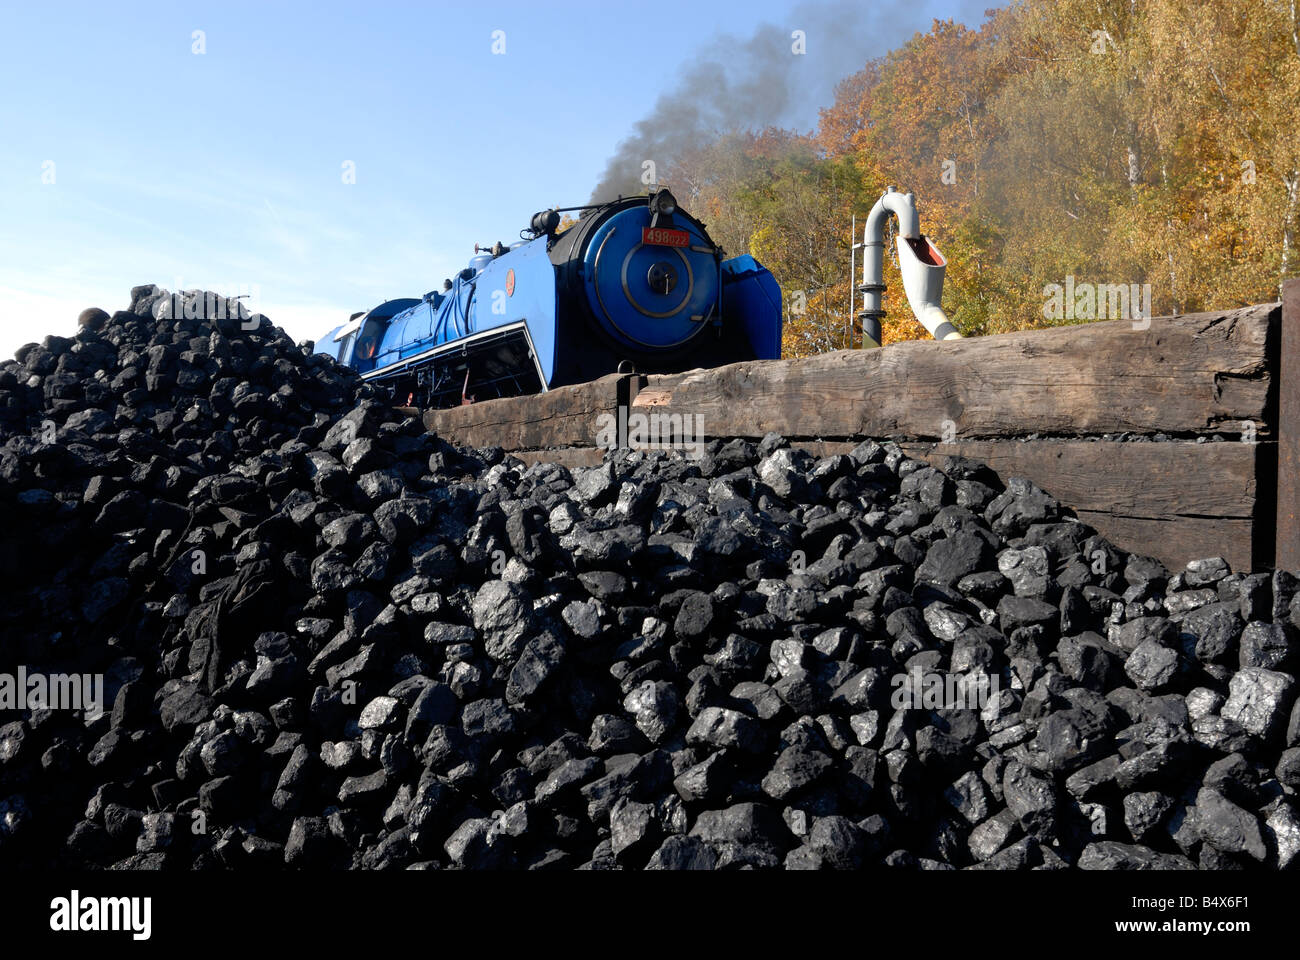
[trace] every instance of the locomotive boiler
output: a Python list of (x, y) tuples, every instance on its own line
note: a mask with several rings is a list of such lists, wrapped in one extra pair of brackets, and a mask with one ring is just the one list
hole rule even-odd
[[(395, 404), (431, 408), (536, 393), (618, 372), (669, 373), (754, 359), (780, 359), (782, 320), (781, 290), (769, 271), (748, 255), (727, 258), (700, 221), (679, 208), (670, 190), (662, 190), (598, 205), (547, 210), (534, 215), (518, 242), (476, 251), (467, 268), (424, 297), (391, 300), (356, 315), (318, 340), (314, 348), (357, 370), (363, 378), (386, 388)], [(561, 232), (562, 212), (581, 211), (581, 218)]]

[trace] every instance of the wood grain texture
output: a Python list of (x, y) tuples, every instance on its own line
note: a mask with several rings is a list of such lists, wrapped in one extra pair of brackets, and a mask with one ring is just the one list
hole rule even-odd
[(1257, 497), (1256, 462), (1260, 444), (1235, 442), (1197, 443), (1192, 441), (1130, 442), (1041, 440), (1037, 441), (975, 441), (950, 444), (902, 443), (907, 453), (941, 467), (944, 457), (955, 454), (985, 462), (1003, 478), (1026, 476), (1059, 500), (1077, 509), (1107, 512), (1114, 515), (1167, 520), (1183, 517), (1227, 517), (1245, 519), (1253, 517)]
[(594, 445), (598, 418), (601, 413), (614, 413), (617, 405), (617, 384), (620, 375), (610, 375), (590, 383), (562, 388), (531, 396), (487, 401), (450, 409), (425, 411), (424, 419), (425, 428), (453, 443), (480, 447), (499, 446), (509, 451)]
[(1077, 516), (1122, 549), (1157, 558), (1175, 571), (1194, 559), (1222, 555), (1237, 572), (1255, 569), (1261, 560), (1255, 540), (1259, 501), (1259, 465), (1271, 443), (1173, 441), (1169, 442), (1041, 441), (975, 441), (952, 444), (903, 443), (908, 454), (941, 466), (947, 455), (966, 456), (989, 464), (1004, 481), (1014, 476), (1026, 477), (1076, 512)]
[(1249, 420), (1263, 438), (1274, 429), (1265, 419), (1269, 387), (1268, 344), (1280, 307), (1272, 303), (1230, 311), (1153, 319), (1147, 330), (1135, 330), (1129, 321), (1113, 321), (944, 342), (916, 341), (868, 351), (841, 351), (798, 360), (751, 362), (669, 376), (649, 377), (646, 389), (672, 398), (661, 410), (702, 414), (707, 435), (760, 437), (771, 430), (789, 437), (844, 438), (859, 436), (938, 439), (948, 430), (965, 439), (1031, 435), (1083, 436), (1122, 432), (1191, 434), (1216, 430), (1238, 433)]
[(604, 451), (594, 447), (571, 447), (545, 450), (536, 450), (518, 451), (511, 454), (530, 466), (537, 463), (551, 463), (558, 464), (570, 469), (595, 466), (602, 462)]
[(1095, 529), (1119, 548), (1129, 552), (1158, 559), (1173, 572), (1181, 571), (1190, 560), (1216, 556), (1224, 558), (1235, 572), (1249, 572), (1257, 568), (1252, 565), (1252, 522), (1247, 519), (1182, 517), (1175, 521), (1121, 516), (1078, 510), (1078, 518)]

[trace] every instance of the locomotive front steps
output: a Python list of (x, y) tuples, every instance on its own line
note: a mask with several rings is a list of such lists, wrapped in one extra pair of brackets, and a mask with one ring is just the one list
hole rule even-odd
[(599, 463), (598, 431), (612, 419), (650, 412), (702, 428), (703, 438), (758, 438), (773, 431), (818, 454), (848, 451), (863, 437), (897, 440), (910, 455), (939, 464), (950, 454), (984, 460), (1002, 476), (1026, 476), (1123, 549), (1153, 556), (1176, 569), (1195, 557), (1224, 556), (1236, 570), (1300, 566), (1300, 281), (1289, 280), (1281, 303), (1135, 322), (1111, 321), (943, 342), (906, 342), (871, 351), (841, 351), (798, 360), (756, 361), (665, 376), (614, 376), (533, 396), (425, 412), (426, 427), (451, 441), (472, 446), (498, 446), (528, 462), (551, 461), (571, 466)]

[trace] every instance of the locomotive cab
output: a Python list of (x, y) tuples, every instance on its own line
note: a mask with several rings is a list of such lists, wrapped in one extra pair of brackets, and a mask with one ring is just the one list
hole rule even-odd
[(386, 320), (377, 318), (369, 318), (358, 331), (353, 348), (353, 355), (355, 362), (355, 367), (359, 373), (367, 373), (375, 367), (378, 348), (383, 336), (386, 325)]
[(333, 347), (330, 352), (340, 363), (346, 366), (353, 366), (353, 352), (356, 341), (356, 336), (366, 312), (362, 311), (351, 315), (348, 322), (336, 329), (332, 338)]

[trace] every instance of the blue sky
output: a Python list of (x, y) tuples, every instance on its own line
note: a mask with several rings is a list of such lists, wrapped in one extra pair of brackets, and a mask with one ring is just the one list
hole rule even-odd
[[(783, 0), (550, 0), (528, 3), (16, 3), (4, 0), (0, 16), (0, 355), (49, 333), (71, 333), (83, 307), (125, 308), (131, 285), (150, 282), (252, 294), (256, 305), (299, 340), (312, 337), (388, 297), (420, 295), (465, 264), (476, 242), (512, 241), (536, 209), (584, 202), (616, 145), (700, 51), (726, 50), (726, 35), (746, 39), (760, 22), (806, 30), (810, 7)], [(940, 16), (976, 23), (988, 1), (917, 0), (872, 6), (877, 26), (860, 31), (861, 62), (896, 46)], [(830, 73), (841, 68), (818, 57), (821, 34), (808, 30), (806, 81), (787, 124), (810, 130), (830, 95)], [(493, 54), (493, 31), (504, 31), (505, 54)], [(348, 162), (355, 164), (355, 183), (343, 182)]]

